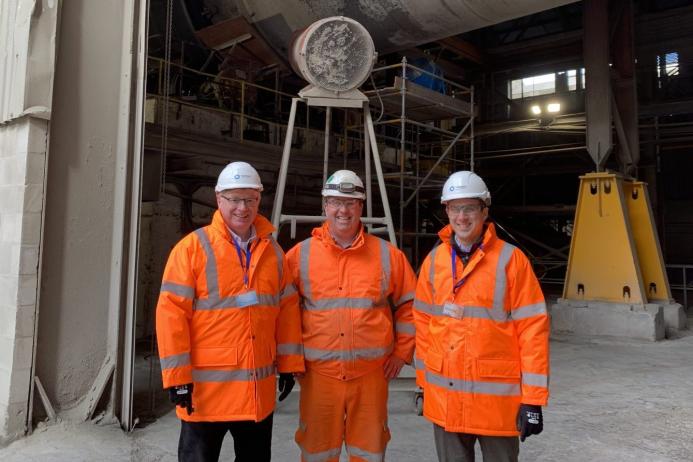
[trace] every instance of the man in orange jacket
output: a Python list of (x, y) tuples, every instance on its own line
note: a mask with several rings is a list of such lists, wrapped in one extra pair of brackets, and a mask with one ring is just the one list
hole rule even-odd
[(287, 253), (287, 259), (301, 298), (303, 337), (307, 373), (300, 380), (300, 420), (295, 439), (301, 449), (303, 461), (338, 461), (344, 441), (351, 461), (382, 461), (390, 435), (387, 423), (388, 381), (398, 376), (403, 364), (411, 362), (415, 334), (411, 307), (416, 283), (415, 276), (403, 253), (386, 241), (364, 232), (361, 220), (365, 190), (359, 177), (353, 171), (341, 170), (330, 176), (322, 191), (325, 220), (322, 226), (313, 230), (312, 237), (298, 244)]
[(180, 461), (217, 461), (226, 431), (231, 431), (237, 461), (253, 462), (270, 460), (273, 413), (276, 389), (275, 374), (279, 369), (280, 401), (290, 392), (294, 382), (292, 374), (304, 371), (298, 299), (283, 251), (271, 236), (274, 229), (267, 219), (258, 214), (262, 185), (257, 171), (246, 162), (233, 162), (222, 170), (215, 188), (218, 208), (210, 224), (184, 237), (172, 250), (165, 269), (156, 315), (157, 336), (164, 386), (175, 404), (181, 423), (178, 456)]
[(451, 175), (444, 185), (441, 202), (445, 205), (450, 224), (439, 232), (441, 243), (430, 252), (420, 269), (415, 302), (417, 383), (424, 388), (424, 416), (433, 422), (436, 450), (440, 462), (474, 461), (474, 444), (479, 439), (484, 461), (504, 462), (517, 461), (519, 452), (518, 434), (524, 440), (528, 435), (541, 433), (543, 427), (541, 407), (547, 404), (549, 376), (549, 320), (543, 295), (528, 259), (520, 250), (496, 236), (494, 225), (487, 221), (490, 193), (480, 176), (468, 171), (460, 171)]

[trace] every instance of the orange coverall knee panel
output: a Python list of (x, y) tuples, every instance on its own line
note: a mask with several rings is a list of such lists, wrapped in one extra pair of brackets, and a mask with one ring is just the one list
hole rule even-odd
[[(403, 253), (384, 240), (367, 234), (361, 229), (352, 245), (346, 249), (339, 247), (330, 236), (328, 222), (313, 230), (312, 237), (298, 244), (287, 253), (287, 260), (301, 299), (303, 339), (307, 371), (346, 382), (346, 387), (353, 380), (375, 371), (382, 375), (382, 365), (391, 354), (409, 363), (413, 353), (415, 333), (411, 308), (416, 283), (414, 274)], [(334, 438), (344, 439), (343, 431)]]
[(304, 370), (298, 299), (283, 251), (271, 237), (272, 227), (268, 220), (258, 215), (254, 223), (258, 240), (251, 243), (251, 258), (247, 270), (247, 284), (244, 280), (244, 269), (237, 255), (228, 230), (218, 210), (211, 224), (186, 236), (172, 250), (165, 269), (156, 314), (157, 336), (164, 388), (194, 382), (193, 397), (194, 412), (190, 416), (183, 408), (177, 408), (178, 417), (187, 421), (229, 421), (244, 420), (261, 421), (274, 410), (276, 390), (275, 372), (300, 372)]
[[(520, 250), (498, 238), (493, 224), (487, 224), (480, 249), (475, 250), (466, 266), (458, 259), (456, 276), (452, 274), (452, 229), (447, 225), (439, 234), (442, 242), (429, 253), (420, 270), (414, 306), (416, 326), (416, 353), (417, 383), (424, 388), (424, 416), (447, 431), (492, 436), (518, 436), (515, 422), (520, 403), (546, 406), (548, 399), (549, 365), (549, 320), (543, 295), (528, 259)], [(454, 283), (464, 281), (457, 291), (453, 291)]]

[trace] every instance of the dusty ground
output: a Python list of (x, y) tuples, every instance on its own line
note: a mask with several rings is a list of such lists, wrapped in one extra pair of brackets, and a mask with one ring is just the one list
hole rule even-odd
[[(681, 339), (652, 343), (605, 339), (580, 339), (562, 337), (552, 340), (551, 404), (545, 409), (545, 432), (530, 438), (521, 446), (521, 461), (616, 461), (620, 462), (693, 461), (693, 334), (688, 332)], [(63, 424), (40, 428), (31, 436), (0, 450), (0, 460), (7, 462), (97, 461), (172, 461), (176, 459), (178, 422), (170, 412), (153, 424), (127, 435), (116, 426), (76, 425)], [(390, 422), (393, 435), (386, 459), (401, 462), (435, 461), (430, 423), (414, 414), (411, 393), (393, 391), (390, 400)], [(293, 441), (297, 418), (297, 393), (293, 393), (276, 411), (273, 447), (274, 461), (298, 461), (298, 451)], [(230, 435), (225, 442), (222, 460), (233, 460)]]

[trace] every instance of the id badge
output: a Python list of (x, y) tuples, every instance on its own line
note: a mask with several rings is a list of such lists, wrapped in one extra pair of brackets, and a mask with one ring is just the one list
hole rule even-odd
[(252, 290), (236, 296), (239, 307), (243, 307), (257, 305), (259, 304), (259, 300), (257, 294), (254, 290)]
[(445, 315), (459, 320), (463, 318), (464, 314), (464, 307), (451, 302), (446, 302), (443, 307), (443, 315)]

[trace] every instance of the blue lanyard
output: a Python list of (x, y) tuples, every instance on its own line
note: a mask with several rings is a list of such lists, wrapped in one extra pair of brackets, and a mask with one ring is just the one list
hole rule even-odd
[(244, 273), (244, 286), (247, 287), (249, 279), (249, 269), (251, 258), (251, 243), (249, 242), (247, 246), (246, 253), (246, 261), (244, 266), (244, 264), (242, 251), (239, 245), (236, 240), (232, 237), (233, 242), (240, 262), (241, 267)]
[(457, 290), (465, 283), (466, 279), (465, 277), (461, 278), (458, 282), (455, 282), (456, 274), (456, 266), (457, 257), (455, 249), (451, 248), (452, 269), (453, 289), (453, 294), (456, 294)]

